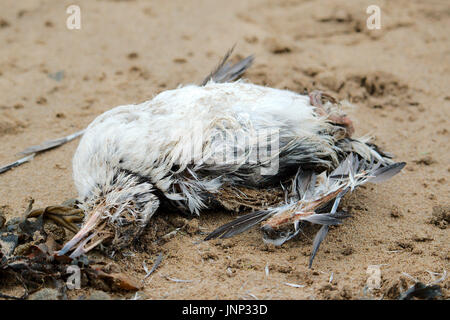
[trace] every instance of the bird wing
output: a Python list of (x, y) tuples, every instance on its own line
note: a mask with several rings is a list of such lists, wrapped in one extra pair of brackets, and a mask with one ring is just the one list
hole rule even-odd
[[(286, 240), (292, 238), (291, 233), (281, 232), (282, 227), (293, 222), (297, 231), (299, 221), (306, 221), (323, 226), (314, 238), (313, 249), (309, 263), (310, 267), (321, 243), (327, 234), (329, 225), (336, 225), (341, 223), (343, 218), (349, 217), (345, 212), (337, 212), (338, 205), (342, 197), (349, 191), (367, 182), (377, 183), (388, 179), (400, 172), (405, 165), (404, 162), (395, 163), (381, 166), (380, 163), (369, 163), (350, 153), (333, 172), (328, 175), (322, 174), (318, 176), (311, 172), (303, 172), (299, 170), (293, 181), (289, 194), (295, 194), (286, 204), (262, 211), (253, 212), (240, 217), (235, 220), (220, 227), (207, 236), (205, 240), (217, 238), (228, 238), (239, 234), (264, 221), (261, 229), (268, 234), (274, 234), (276, 230), (280, 230), (279, 235)], [(319, 209), (334, 201), (330, 213), (318, 213)]]

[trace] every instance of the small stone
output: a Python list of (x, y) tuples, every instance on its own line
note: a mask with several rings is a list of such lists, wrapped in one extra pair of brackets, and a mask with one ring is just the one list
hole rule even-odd
[(352, 297), (352, 292), (349, 286), (345, 285), (344, 285), (341, 290), (340, 293), (343, 298), (347, 300), (351, 299)]
[(353, 248), (349, 247), (345, 248), (342, 252), (342, 254), (346, 256), (350, 255), (354, 252)]
[(198, 233), (200, 231), (199, 227), (199, 223), (198, 219), (192, 219), (187, 221), (185, 229), (188, 234), (191, 235)]
[(47, 99), (44, 97), (39, 97), (36, 101), (37, 104), (44, 105), (47, 103)]
[(434, 206), (432, 210), (432, 215), (434, 219), (440, 221), (440, 220), (444, 220), (448, 222), (450, 222), (450, 205), (437, 205), (439, 206)]
[(404, 216), (403, 215), (399, 208), (398, 207), (394, 205), (392, 208), (390, 213), (391, 217), (395, 218), (399, 218)]
[(419, 164), (427, 165), (428, 166), (435, 163), (436, 161), (430, 156), (426, 156), (424, 157), (414, 161), (414, 163)]
[(218, 255), (212, 252), (206, 251), (208, 252), (203, 252), (201, 255), (202, 259), (207, 260), (217, 260), (219, 258)]
[(292, 52), (292, 48), (288, 45), (288, 43), (283, 42), (281, 39), (277, 38), (270, 38), (265, 40), (265, 44), (267, 48), (271, 53), (276, 54), (286, 54)]
[(224, 240), (226, 241), (220, 242), (219, 246), (223, 249), (227, 249), (231, 248), (235, 246), (235, 243), (234, 242), (229, 240)]
[(402, 249), (409, 251), (412, 251), (414, 248), (414, 244), (408, 241), (396, 241), (396, 242), (392, 244), (389, 246), (389, 250), (393, 250), (391, 251)]
[(322, 283), (319, 288), (319, 290), (320, 292), (329, 291), (333, 290), (333, 286), (327, 281), (323, 283)]
[(450, 205), (439, 205), (433, 207), (432, 216), (429, 222), (437, 226), (442, 229), (446, 229), (448, 225), (450, 222)]
[(336, 22), (348, 22), (352, 21), (352, 18), (350, 14), (346, 11), (342, 9), (338, 9), (334, 14), (334, 18)]
[(173, 61), (174, 63), (183, 64), (187, 62), (187, 60), (183, 58), (177, 58), (173, 59)]
[(17, 17), (19, 18), (22, 18), (27, 12), (27, 10), (21, 9), (23, 10), (19, 10), (17, 13)]
[(258, 42), (258, 38), (255, 36), (247, 36), (244, 38), (247, 43), (254, 44)]
[(134, 52), (131, 53), (127, 55), (129, 56), (126, 56), (130, 59), (134, 59), (138, 58), (138, 54)]
[(57, 290), (49, 288), (44, 288), (34, 293), (29, 296), (29, 300), (59, 300), (59, 294)]
[(416, 242), (422, 242), (433, 241), (433, 238), (431, 236), (424, 234), (419, 234), (421, 233), (414, 235), (412, 239)]
[(176, 215), (170, 215), (168, 219), (168, 222), (174, 226), (174, 227), (179, 228), (180, 228), (186, 225), (188, 221), (187, 219)]
[(270, 268), (273, 269), (278, 272), (282, 273), (287, 274), (291, 273), (294, 269), (289, 265), (282, 265), (278, 264), (276, 265), (271, 265)]
[(0, 19), (0, 28), (5, 28), (10, 26), (10, 23), (7, 21), (3, 19)]
[(276, 246), (274, 244), (270, 243), (263, 243), (261, 247), (261, 251), (274, 252), (276, 248)]

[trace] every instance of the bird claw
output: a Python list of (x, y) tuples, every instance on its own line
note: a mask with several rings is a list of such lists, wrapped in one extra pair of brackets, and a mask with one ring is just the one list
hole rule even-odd
[(71, 231), (77, 234), (79, 227), (75, 224), (82, 222), (84, 217), (84, 211), (73, 206), (63, 205), (57, 205), (55, 206), (50, 206), (43, 208), (33, 210), (27, 214), (27, 218), (38, 217), (42, 215), (44, 219), (49, 219)]
[[(82, 209), (76, 208), (76, 200), (72, 200), (65, 201), (62, 205), (50, 206), (43, 208), (31, 210), (31, 205), (26, 218), (34, 218), (42, 216), (44, 219), (48, 219), (53, 221), (57, 224), (62, 226), (76, 234), (57, 254), (59, 256), (63, 255), (70, 251), (73, 247), (77, 246), (70, 256), (70, 258), (74, 259), (91, 250), (110, 236), (108, 232), (103, 231), (105, 225), (100, 225), (98, 214), (90, 218), (82, 229), (79, 228), (76, 223), (81, 223), (84, 218), (84, 212)], [(91, 232), (94, 227), (99, 227), (95, 232), (91, 233)]]

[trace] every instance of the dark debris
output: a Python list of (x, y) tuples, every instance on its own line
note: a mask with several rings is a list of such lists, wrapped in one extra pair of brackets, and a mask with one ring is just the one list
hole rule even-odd
[[(141, 285), (138, 281), (122, 273), (117, 266), (111, 267), (112, 263), (108, 263), (96, 261), (84, 255), (76, 259), (72, 259), (66, 255), (59, 256), (55, 253), (61, 249), (64, 241), (55, 238), (51, 233), (46, 231), (52, 228), (44, 228), (48, 223), (43, 215), (35, 217), (29, 217), (33, 201), (30, 201), (30, 205), (23, 218), (13, 218), (0, 226), (0, 280), (0, 298), (7, 299), (27, 299), (29, 295), (44, 288), (52, 287), (58, 290), (60, 299), (66, 299), (67, 282), (73, 271), (68, 270), (68, 266), (76, 266), (80, 269), (81, 279), (87, 279), (84, 284), (91, 286), (101, 285), (103, 289), (107, 288), (111, 291), (121, 290), (132, 291), (141, 289)], [(16, 287), (18, 284), (24, 289), (23, 294), (19, 296), (13, 296), (2, 292), (6, 289)]]
[(426, 285), (420, 282), (417, 282), (412, 286), (405, 292), (401, 294), (400, 295), (398, 299), (401, 300), (410, 300), (414, 298), (419, 299), (431, 300), (443, 295), (442, 294), (441, 288), (440, 286), (436, 284), (430, 285)]

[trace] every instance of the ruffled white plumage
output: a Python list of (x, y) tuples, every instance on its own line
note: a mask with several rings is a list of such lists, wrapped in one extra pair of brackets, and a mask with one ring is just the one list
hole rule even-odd
[[(290, 143), (311, 141), (314, 146), (322, 148), (322, 153), (331, 154), (335, 153), (333, 143), (327, 135), (321, 136), (317, 134), (330, 126), (326, 121), (314, 114), (314, 107), (310, 105), (308, 97), (288, 91), (259, 86), (239, 81), (240, 82), (219, 84), (211, 82), (202, 87), (192, 85), (162, 92), (150, 101), (135, 105), (119, 106), (97, 117), (88, 127), (73, 158), (73, 168), (75, 184), (82, 199), (92, 197), (94, 188), (111, 184), (118, 167), (146, 177), (171, 199), (186, 200), (191, 211), (196, 212), (202, 207), (201, 199), (189, 191), (190, 187), (202, 188), (209, 192), (215, 192), (221, 185), (220, 181), (207, 176), (200, 179), (180, 179), (178, 174), (189, 168), (194, 172), (206, 167), (212, 172), (227, 165), (229, 174), (255, 159), (257, 150), (265, 147), (258, 144), (258, 133), (272, 129), (279, 134), (279, 138)], [(176, 183), (181, 183), (184, 192), (177, 194), (171, 188)], [(273, 150), (272, 157), (279, 156), (279, 152)], [(238, 151), (232, 150), (228, 146), (235, 146)], [(286, 144), (279, 147), (286, 148)]]

